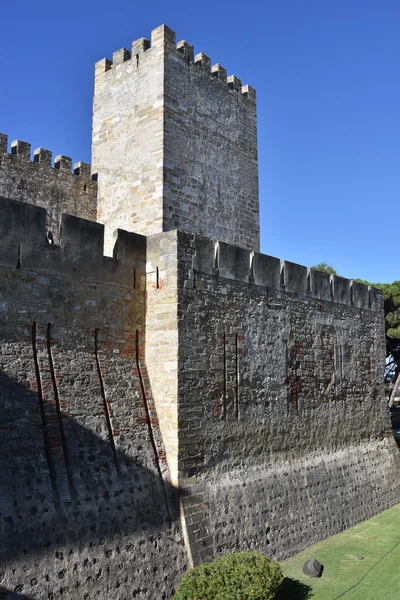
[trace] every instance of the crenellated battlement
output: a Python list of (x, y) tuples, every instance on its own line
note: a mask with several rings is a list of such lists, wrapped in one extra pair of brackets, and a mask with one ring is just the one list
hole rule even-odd
[[(47, 240), (46, 210), (37, 206), (0, 197), (0, 264), (15, 268), (41, 269), (67, 275), (78, 273), (90, 279), (120, 283), (125, 280), (130, 285), (144, 289), (144, 276), (146, 256), (146, 237), (118, 229), (114, 236), (113, 258), (104, 256), (104, 225), (64, 213), (61, 217), (59, 232), (54, 233), (60, 244), (52, 244)], [(375, 311), (381, 310), (382, 295), (380, 291), (362, 283), (326, 273), (288, 261), (196, 235), (194, 235), (190, 244), (194, 251), (192, 262), (192, 277), (196, 278), (200, 273), (317, 299)]]
[(46, 222), (46, 210), (37, 206), (0, 197), (0, 264), (11, 268), (46, 271), (68, 276), (82, 276), (86, 279), (119, 284), (125, 284), (132, 288), (144, 290), (146, 237), (120, 230), (116, 231), (113, 257), (108, 257), (103, 255), (104, 239), (104, 225), (68, 214), (62, 214), (59, 232), (55, 232), (59, 244), (49, 243)]
[(97, 181), (97, 173), (91, 174), (91, 165), (83, 162), (75, 162), (72, 170), (72, 158), (64, 155), (57, 155), (54, 159), (54, 165), (52, 166), (52, 151), (40, 147), (33, 150), (33, 157), (31, 157), (31, 144), (25, 141), (19, 140), (11, 141), (10, 150), (8, 153), (8, 136), (0, 132), (0, 156), (5, 155), (9, 157), (13, 160), (23, 161), (38, 164), (42, 166), (49, 167), (59, 171), (68, 172), (87, 181)]
[[(163, 25), (151, 31), (151, 40), (141, 38), (96, 63), (91, 166), (31, 145), (0, 133), (0, 396), (2, 400), (0, 554), (7, 558), (0, 590), (21, 590), (25, 598), (60, 597), (106, 597), (112, 589), (114, 598), (170, 598), (176, 589), (178, 575), (188, 566), (226, 552), (253, 548), (280, 559), (399, 502), (400, 482), (395, 442), (386, 436), (390, 425), (382, 381), (385, 365), (385, 336), (383, 294), (373, 287), (260, 253), (256, 91), (185, 40), (177, 42), (175, 32)], [(121, 585), (120, 548), (124, 547), (124, 581)], [(166, 463), (175, 489), (169, 491)], [(250, 525), (243, 529), (243, 505)]]
[(259, 250), (259, 219), (256, 96), (255, 90), (218, 63), (212, 64), (210, 57), (203, 52), (197, 53), (188, 40), (177, 41), (175, 32), (164, 24), (151, 31), (151, 39), (141, 38), (133, 42), (131, 48), (120, 48), (109, 58), (104, 58), (96, 63), (93, 115), (93, 134), (92, 157), (94, 169), (99, 172), (98, 208), (97, 218), (106, 225), (106, 249), (110, 252), (113, 230), (120, 228), (148, 235), (174, 230), (186, 231), (217, 239), (253, 250)]
[(53, 232), (54, 240), (58, 244), (58, 231), (61, 214), (67, 213), (91, 220), (95, 220), (97, 211), (97, 174), (91, 172), (91, 165), (83, 162), (76, 162), (73, 166), (71, 157), (63, 155), (57, 155), (53, 160), (51, 151), (44, 148), (35, 148), (32, 156), (30, 143), (20, 140), (13, 141), (8, 149), (8, 136), (0, 133), (0, 196), (40, 207), (47, 211), (47, 229)]
[(252, 252), (242, 248), (196, 235), (191, 242), (194, 253), (192, 261), (193, 278), (202, 273), (236, 281), (255, 285), (330, 302), (352, 306), (357, 308), (378, 311), (382, 310), (382, 301), (383, 297), (380, 291), (375, 288), (359, 282), (336, 276), (284, 260), (257, 252)]
[(96, 79), (103, 74), (113, 70), (128, 62), (128, 68), (138, 68), (141, 63), (141, 55), (150, 50), (163, 48), (174, 55), (176, 57), (181, 59), (191, 67), (201, 69), (216, 80), (227, 86), (227, 89), (246, 99), (251, 104), (256, 102), (256, 93), (255, 89), (248, 85), (242, 85), (241, 80), (234, 75), (227, 76), (227, 72), (225, 68), (219, 64), (211, 65), (211, 59), (203, 53), (194, 54), (194, 46), (185, 40), (176, 43), (176, 33), (164, 24), (151, 31), (151, 41), (145, 38), (141, 38), (133, 42), (130, 50), (122, 48), (114, 52), (111, 59), (104, 58), (97, 62), (95, 66), (95, 73)]

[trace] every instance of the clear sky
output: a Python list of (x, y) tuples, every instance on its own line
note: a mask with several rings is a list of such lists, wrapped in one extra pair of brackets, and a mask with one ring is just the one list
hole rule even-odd
[(41, 146), (77, 160), (90, 161), (92, 93), (94, 63), (140, 37), (149, 37), (151, 30), (163, 22), (176, 31), (178, 40), (185, 39), (195, 46), (195, 51), (211, 55), (212, 64), (219, 63), (257, 90), (262, 249), (265, 253), (310, 266), (322, 261), (332, 264), (342, 276), (363, 278), (374, 282), (400, 280), (400, 267), (397, 263), (398, 211), (400, 195), (400, 2), (396, 0), (273, 0), (178, 2), (174, 1), (86, 0), (64, 2), (22, 0), (4, 3), (1, 10), (0, 54), (1, 58), (0, 131), (9, 135), (9, 142), (19, 138), (32, 144), (32, 149)]

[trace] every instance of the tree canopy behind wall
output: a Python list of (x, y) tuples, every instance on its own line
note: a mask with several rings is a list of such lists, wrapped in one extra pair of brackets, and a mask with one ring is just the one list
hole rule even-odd
[[(374, 287), (382, 291), (384, 298), (385, 326), (386, 334), (386, 355), (388, 359), (385, 375), (385, 380), (395, 380), (400, 372), (400, 279), (390, 283), (373, 283), (359, 279), (354, 280)], [(325, 262), (321, 262), (311, 268), (326, 272), (332, 275), (338, 275), (337, 271), (330, 265)]]

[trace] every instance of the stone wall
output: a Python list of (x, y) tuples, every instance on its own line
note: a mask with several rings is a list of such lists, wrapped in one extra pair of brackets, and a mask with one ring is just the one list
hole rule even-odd
[(259, 249), (259, 221), (257, 137), (255, 91), (249, 86), (243, 86), (236, 76), (227, 77), (225, 69), (217, 64), (210, 70), (210, 59), (201, 53), (194, 57), (192, 46), (185, 42), (175, 43), (175, 33), (163, 25), (152, 31), (151, 43), (143, 38), (134, 42), (131, 50), (121, 49), (114, 53), (113, 60), (103, 59), (96, 64), (93, 121), (93, 165), (99, 176), (98, 221), (106, 224), (106, 247), (110, 252), (112, 231), (118, 227), (148, 235), (179, 229), (213, 237), (251, 249)]
[(29, 203), (46, 209), (47, 213), (46, 228), (52, 232), (55, 242), (58, 243), (58, 235), (60, 224), (61, 214), (65, 213), (91, 220), (96, 220), (97, 204), (97, 185), (96, 176), (92, 177), (90, 165), (81, 162), (75, 163), (72, 173), (72, 159), (62, 155), (56, 156), (52, 168), (52, 153), (42, 148), (34, 150), (33, 160), (31, 160), (31, 147), (29, 143), (17, 140), (11, 143), (11, 153), (7, 152), (8, 139), (6, 135), (0, 133), (0, 195), (8, 198)]
[[(196, 443), (185, 451), (184, 441), (180, 442), (180, 473), (184, 475), (203, 470), (218, 463), (224, 456), (232, 457), (236, 448), (245, 441), (247, 428), (249, 451), (255, 457), (276, 451), (292, 455), (294, 441), (288, 433), (288, 427), (296, 429), (295, 444), (297, 453), (349, 444), (370, 436), (377, 437), (385, 430), (387, 413), (381, 380), (384, 366), (384, 329), (381, 293), (373, 288), (338, 277), (331, 278), (328, 274), (311, 270), (309, 279), (306, 267), (284, 261), (281, 265), (278, 259), (220, 243), (216, 246), (210, 239), (181, 235), (183, 244), (179, 288), (179, 354), (184, 358), (183, 375), (178, 385), (179, 411), (194, 410), (197, 416), (186, 415), (183, 421), (197, 421)], [(203, 399), (195, 408), (191, 405), (195, 387)], [(259, 436), (254, 436), (254, 426), (260, 427)], [(329, 427), (322, 426), (328, 417)], [(197, 455), (191, 458), (194, 446)]]
[[(295, 264), (188, 233), (170, 232), (145, 237), (118, 230), (112, 258), (103, 255), (104, 225), (63, 214), (58, 246), (45, 243), (46, 213), (41, 207), (0, 199), (0, 395), (3, 417), (0, 431), (1, 529), (1, 589), (35, 598), (125, 598), (127, 591), (139, 598), (170, 598), (188, 561), (193, 564), (230, 550), (257, 549), (282, 559), (399, 501), (398, 452), (393, 438), (381, 381), (384, 363), (384, 330), (382, 298), (377, 290)], [(177, 525), (177, 484), (181, 494), (181, 526)]]
[[(151, 44), (143, 38), (96, 64), (94, 109), (93, 162), (99, 173), (99, 195), (88, 165), (77, 163), (72, 174), (70, 158), (60, 155), (51, 167), (51, 152), (39, 148), (30, 161), (30, 145), (17, 140), (7, 153), (7, 136), (0, 135), (0, 510), (0, 595), (32, 598), (169, 600), (186, 566), (231, 550), (256, 549), (281, 559), (399, 502), (399, 453), (390, 432), (390, 422), (382, 385), (385, 351), (382, 295), (375, 289), (258, 253), (259, 239), (255, 92), (201, 53), (195, 56), (189, 42), (175, 43), (175, 33), (164, 25), (152, 31)], [(50, 228), (56, 244), (45, 241)], [(180, 489), (180, 526), (176, 488)]]
[(172, 46), (165, 55), (164, 90), (164, 162), (164, 231), (177, 229), (194, 233), (253, 250), (259, 250), (259, 210), (256, 102), (256, 91), (248, 85), (242, 86), (240, 79), (233, 75), (227, 77), (227, 71), (219, 64), (210, 67), (210, 58), (202, 53), (194, 55), (193, 46), (186, 42), (179, 42), (176, 49)]
[(163, 65), (165, 48), (162, 31), (152, 33), (152, 47), (146, 39), (134, 41), (131, 52), (123, 48), (113, 54), (113, 61), (104, 59), (96, 63), (93, 111), (92, 159), (94, 169), (99, 173), (98, 220), (106, 225), (106, 251), (111, 253), (113, 232), (117, 227), (147, 235), (163, 232), (162, 196), (163, 190), (163, 96), (164, 90)]
[(177, 243), (178, 277), (178, 386), (177, 401), (178, 423), (178, 483), (187, 493), (182, 501), (192, 563), (226, 551), (247, 548), (262, 550), (281, 558), (301, 550), (308, 545), (373, 515), (398, 501), (398, 452), (390, 431), (390, 423), (382, 385), (384, 362), (384, 327), (381, 294), (363, 285), (274, 258), (196, 236), (179, 233), (175, 242), (169, 238), (170, 251)]
[[(179, 481), (188, 494), (183, 500), (183, 509), (192, 562), (196, 563), (227, 552), (242, 550), (260, 551), (275, 559), (282, 560), (305, 549), (318, 541), (342, 531), (399, 503), (399, 460), (398, 451), (391, 432), (387, 438), (369, 439), (335, 449), (318, 450), (305, 453), (296, 453), (295, 439), (298, 429), (288, 427), (288, 435), (292, 435), (293, 445), (292, 456), (283, 456), (278, 452), (261, 460), (246, 459), (247, 443), (237, 450), (237, 455), (242, 457), (241, 466), (230, 466), (227, 460), (199, 476)], [(254, 436), (259, 436), (257, 427)]]
[(176, 497), (171, 485), (144, 357), (145, 279), (146, 239), (140, 236), (119, 230), (113, 258), (103, 257), (103, 226), (63, 214), (59, 245), (45, 244), (46, 215), (44, 209), (0, 198), (0, 397), (2, 412), (0, 431), (0, 479), (2, 492), (0, 499), (0, 590), (39, 600), (56, 598), (77, 599), (170, 598), (187, 563), (186, 553), (177, 519)]

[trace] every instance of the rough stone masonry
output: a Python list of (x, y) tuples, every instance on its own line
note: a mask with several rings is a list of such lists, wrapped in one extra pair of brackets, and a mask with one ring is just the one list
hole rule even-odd
[[(38, 148), (31, 162), (30, 144), (16, 140), (8, 153), (7, 136), (0, 136), (0, 598), (85, 600), (110, 599), (166, 600), (172, 597), (183, 571), (191, 565), (228, 551), (253, 548), (282, 559), (399, 501), (399, 455), (390, 430), (382, 383), (384, 352), (383, 298), (376, 289), (259, 253), (256, 92), (216, 64), (185, 41), (175, 43), (175, 33), (163, 25), (152, 31), (151, 42), (143, 38), (96, 64), (93, 135), (93, 175), (86, 166), (60, 155), (51, 166), (51, 152)], [(45, 239), (50, 229), (55, 243)]]

